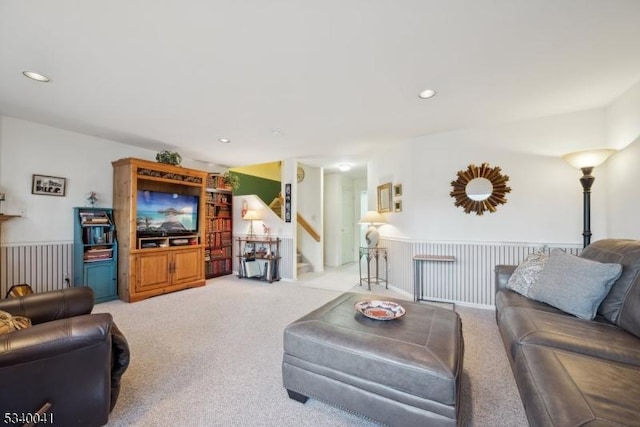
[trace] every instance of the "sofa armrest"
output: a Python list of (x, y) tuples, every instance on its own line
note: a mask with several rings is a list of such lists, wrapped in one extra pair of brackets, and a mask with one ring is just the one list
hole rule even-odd
[(89, 287), (74, 287), (61, 290), (31, 294), (15, 298), (9, 298), (0, 301), (0, 310), (8, 312), (15, 316), (24, 316), (29, 318), (34, 325), (55, 320), (76, 316), (88, 314), (92, 311), (94, 304), (93, 290)]
[(512, 265), (495, 265), (495, 291), (506, 288), (507, 283), (512, 274), (518, 266)]
[(55, 415), (55, 425), (103, 425), (107, 423), (110, 408), (111, 358), (111, 336), (112, 316), (107, 313), (86, 315), (52, 321), (0, 335), (0, 385), (0, 405), (6, 412), (35, 412), (47, 403), (51, 405), (48, 411)]
[(0, 335), (0, 368), (50, 358), (108, 341), (109, 353), (111, 349), (111, 335), (112, 315), (107, 313), (90, 314), (47, 322), (24, 329)]
[(113, 410), (118, 398), (120, 390), (121, 378), (123, 374), (128, 368), (130, 361), (130, 352), (127, 340), (124, 335), (114, 322), (111, 329), (112, 343), (111, 381), (111, 403), (110, 410)]

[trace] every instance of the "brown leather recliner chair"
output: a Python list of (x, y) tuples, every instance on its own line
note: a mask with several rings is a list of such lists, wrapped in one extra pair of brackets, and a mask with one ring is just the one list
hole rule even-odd
[(49, 424), (69, 426), (99, 426), (107, 423), (109, 414), (115, 405), (119, 394), (121, 376), (128, 367), (130, 356), (127, 341), (108, 313), (91, 314), (94, 303), (93, 290), (88, 287), (77, 287), (57, 291), (37, 293), (16, 298), (0, 300), (0, 309), (16, 316), (24, 316), (31, 319), (32, 327), (11, 332), (0, 335), (0, 414), (32, 414), (45, 407)]

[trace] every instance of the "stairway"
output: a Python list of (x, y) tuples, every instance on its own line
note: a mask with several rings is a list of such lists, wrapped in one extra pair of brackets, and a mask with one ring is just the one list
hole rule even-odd
[(302, 274), (313, 271), (312, 265), (311, 264), (306, 262), (306, 261), (300, 252), (297, 252), (297, 275), (299, 278)]

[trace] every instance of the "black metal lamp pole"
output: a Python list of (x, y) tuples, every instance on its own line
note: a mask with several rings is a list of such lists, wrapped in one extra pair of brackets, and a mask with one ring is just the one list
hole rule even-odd
[(583, 175), (580, 179), (583, 189), (583, 248), (589, 245), (591, 240), (590, 219), (590, 198), (591, 188), (594, 181), (595, 177), (591, 175), (593, 167), (585, 167), (581, 168)]

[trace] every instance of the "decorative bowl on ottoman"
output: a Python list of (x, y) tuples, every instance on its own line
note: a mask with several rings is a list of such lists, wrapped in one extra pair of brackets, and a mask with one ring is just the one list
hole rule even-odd
[(372, 319), (381, 320), (391, 320), (396, 319), (402, 316), (406, 313), (405, 309), (399, 304), (391, 301), (373, 300), (364, 300), (355, 304), (355, 310)]

